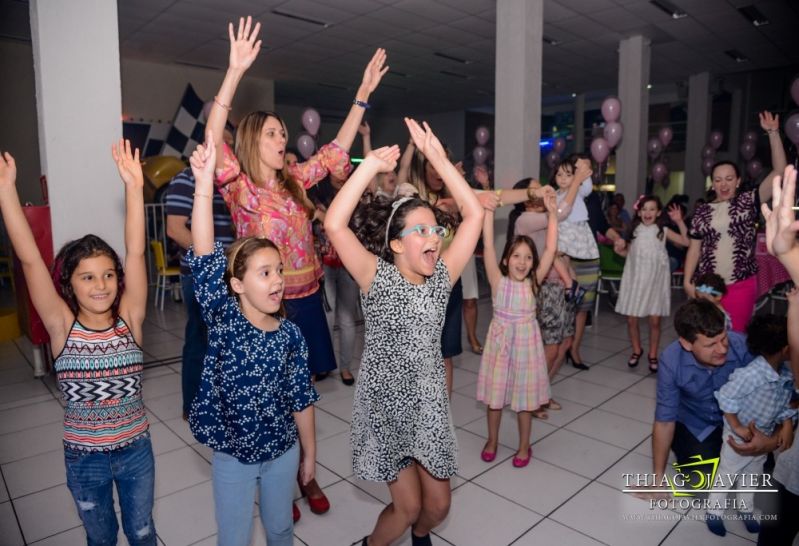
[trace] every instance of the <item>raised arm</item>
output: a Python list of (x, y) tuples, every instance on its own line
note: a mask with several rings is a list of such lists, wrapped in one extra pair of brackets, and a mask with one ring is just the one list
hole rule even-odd
[(544, 201), (545, 207), (547, 211), (548, 219), (545, 248), (539, 260), (539, 264), (536, 270), (536, 276), (538, 283), (541, 283), (547, 276), (552, 266), (557, 252), (558, 234), (558, 221), (557, 200), (553, 191), (545, 196)]
[(194, 254), (200, 256), (211, 254), (214, 249), (213, 194), (214, 183), (213, 179), (217, 148), (215, 144), (214, 135), (210, 130), (206, 132), (206, 143), (197, 147), (190, 158), (190, 162), (195, 182), (195, 188), (192, 213), (192, 221), (191, 232)]
[(67, 305), (57, 292), (47, 267), (40, 254), (30, 227), (21, 207), (15, 184), (16, 176), (16, 167), (14, 158), (6, 152), (0, 156), (0, 211), (14, 251), (22, 266), (32, 303), (40, 316), (50, 337), (54, 355), (58, 353), (63, 347), (68, 332), (75, 317)]
[(378, 173), (393, 170), (399, 157), (399, 147), (395, 146), (379, 148), (367, 156), (349, 179), (337, 193), (326, 214), (324, 224), (326, 236), (336, 250), (343, 264), (363, 292), (368, 292), (377, 270), (377, 257), (367, 250), (349, 227), (349, 221), (362, 195), (370, 182)]
[(410, 182), (410, 171), (415, 151), (415, 146), (412, 139), (410, 139), (403, 153), (399, 162), (399, 167), (397, 175), (397, 186)]
[(799, 287), (795, 287), (787, 293), (788, 304), (787, 319), (788, 338), (790, 354), (790, 364), (794, 379), (794, 383), (795, 389), (799, 389)]
[[(573, 181), (567, 192), (563, 202), (571, 206), (573, 206), (577, 196), (581, 191), (586, 194), (590, 193), (592, 187), (590, 177), (592, 176), (592, 172), (590, 160), (584, 159), (579, 159), (576, 164), (574, 174)], [(585, 183), (588, 187), (587, 189), (583, 189)]]
[(234, 31), (233, 23), (228, 24), (230, 44), (229, 65), (221, 86), (214, 100), (209, 113), (206, 128), (213, 136), (213, 140), (216, 144), (215, 164), (216, 168), (223, 168), (224, 157), (222, 152), (224, 128), (237, 87), (247, 70), (255, 60), (261, 48), (261, 40), (257, 40), (260, 29), (260, 23), (252, 24), (252, 16), (245, 18), (240, 18), (237, 30)]
[(684, 221), (681, 209), (678, 204), (674, 203), (666, 210), (669, 217), (677, 226), (679, 230), (679, 234), (667, 228), (665, 232), (667, 239), (674, 244), (684, 247), (690, 247), (690, 240), (688, 237), (688, 228)]
[(799, 223), (796, 219), (794, 209), (797, 172), (793, 165), (785, 167), (783, 177), (776, 176), (772, 183), (772, 205), (771, 210), (766, 202), (762, 203), (761, 211), (766, 221), (766, 240), (768, 252), (777, 257), (789, 273), (794, 284), (799, 286), (799, 244), (796, 239), (799, 228)]
[(771, 154), (772, 169), (759, 186), (759, 196), (761, 202), (766, 202), (771, 198), (772, 184), (774, 178), (781, 175), (787, 165), (787, 160), (779, 129), (779, 116), (766, 111), (759, 114), (761, 128), (766, 132), (768, 136)]
[(424, 124), (424, 129), (414, 120), (405, 117), (406, 124), (417, 148), (422, 152), (441, 177), (449, 193), (457, 204), (461, 214), (462, 220), (449, 247), (442, 254), (442, 259), (447, 266), (452, 284), (456, 282), (473, 253), (483, 226), (484, 210), (475, 193), (452, 163), (447, 159), (447, 155), (443, 147), (426, 122)]
[(125, 272), (125, 290), (121, 297), (119, 311), (130, 327), (137, 341), (141, 342), (141, 325), (144, 321), (147, 302), (147, 289), (148, 285), (145, 255), (146, 246), (143, 189), (144, 183), (138, 148), (132, 152), (130, 141), (120, 139), (119, 143), (112, 146), (112, 155), (125, 188), (126, 215), (125, 220), (125, 241), (126, 251), (124, 268)]
[(491, 290), (492, 300), (496, 293), (502, 275), (498, 265), (498, 259), (494, 241), (494, 214), (492, 210), (486, 210), (484, 214), (482, 235), (483, 241), (483, 255), (485, 268)]
[[(364, 159), (372, 151), (371, 138), (371, 132), (369, 124), (365, 121), (358, 127), (358, 132), (361, 136), (362, 140), (363, 155)], [(370, 182), (368, 186), (367, 191), (373, 194), (373, 195), (377, 193), (377, 182), (378, 178), (376, 175)]]
[(382, 78), (388, 70), (389, 66), (384, 66), (387, 56), (384, 49), (378, 48), (365, 69), (362, 81), (358, 89), (352, 106), (336, 137), (336, 141), (344, 150), (349, 151), (353, 143), (364, 115), (364, 111), (368, 106), (368, 101), (371, 94), (377, 87)]

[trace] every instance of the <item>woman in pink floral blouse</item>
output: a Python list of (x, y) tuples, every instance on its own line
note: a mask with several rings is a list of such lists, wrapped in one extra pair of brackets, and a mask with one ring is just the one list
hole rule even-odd
[[(229, 66), (209, 114), (207, 126), (217, 144), (216, 183), (228, 206), (239, 237), (264, 236), (279, 246), (284, 269), (284, 303), (288, 319), (298, 325), (306, 340), (309, 350), (309, 368), (319, 381), (336, 368), (331, 338), (323, 308), (319, 282), (323, 272), (314, 249), (311, 222), (316, 212), (305, 191), (330, 174), (346, 180), (350, 170), (348, 151), (355, 138), (370, 96), (387, 70), (385, 50), (378, 49), (366, 68), (351, 109), (333, 142), (326, 144), (306, 162), (286, 165), (287, 132), (283, 122), (276, 113), (259, 111), (248, 113), (238, 125), (234, 150), (223, 144), (222, 134), (229, 110), (238, 84), (259, 53), (261, 42), (258, 38), (260, 23), (253, 24), (251, 17), (240, 19), (237, 30), (229, 23), (230, 51)], [(323, 514), (330, 506), (314, 481), (303, 492), (308, 494), (312, 511)]]

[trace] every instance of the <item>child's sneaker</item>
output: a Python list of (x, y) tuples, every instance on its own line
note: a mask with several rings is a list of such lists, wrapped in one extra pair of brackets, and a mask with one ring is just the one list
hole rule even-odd
[(724, 537), (726, 534), (726, 529), (722, 517), (711, 514), (706, 514), (706, 524), (710, 532), (718, 536)]

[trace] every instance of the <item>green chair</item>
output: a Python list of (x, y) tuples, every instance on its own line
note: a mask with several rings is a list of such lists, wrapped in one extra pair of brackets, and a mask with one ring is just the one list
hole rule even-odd
[(618, 284), (621, 280), (622, 274), (624, 268), (625, 258), (615, 253), (612, 245), (602, 244), (598, 244), (600, 259), (600, 273), (597, 285), (597, 291), (595, 299), (594, 317), (598, 316), (600, 296), (602, 294), (609, 294), (615, 298), (618, 294)]

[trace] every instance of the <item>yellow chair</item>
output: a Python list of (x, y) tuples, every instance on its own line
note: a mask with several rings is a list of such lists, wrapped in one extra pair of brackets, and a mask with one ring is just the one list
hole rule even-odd
[[(163, 310), (168, 278), (177, 276), (180, 279), (180, 268), (175, 266), (167, 267), (163, 244), (159, 241), (151, 239), (150, 244), (157, 273), (156, 286), (154, 305)], [(159, 298), (160, 293), (160, 307), (158, 302)]]

